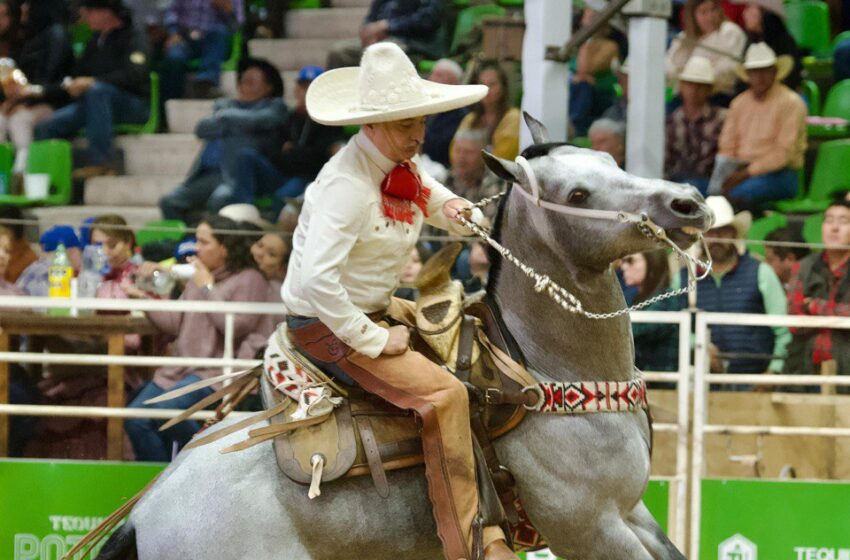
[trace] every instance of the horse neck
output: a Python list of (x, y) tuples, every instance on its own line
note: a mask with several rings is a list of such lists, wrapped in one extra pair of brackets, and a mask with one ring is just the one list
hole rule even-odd
[[(632, 379), (634, 358), (630, 319), (627, 314), (611, 319), (597, 320), (564, 310), (544, 292), (538, 293), (534, 290), (534, 282), (515, 266), (503, 261), (491, 293), (509, 329), (522, 351), (531, 370), (560, 381), (619, 381)], [(574, 263), (568, 262), (569, 249), (562, 245), (556, 252), (544, 242), (529, 225), (535, 222), (524, 219), (515, 220), (515, 227), (510, 220), (512, 204), (508, 202), (503, 210), (500, 237), (515, 256), (539, 273), (545, 274), (579, 299), (585, 309), (596, 312), (611, 312), (625, 307), (621, 288), (612, 270), (590, 271), (577, 268)]]

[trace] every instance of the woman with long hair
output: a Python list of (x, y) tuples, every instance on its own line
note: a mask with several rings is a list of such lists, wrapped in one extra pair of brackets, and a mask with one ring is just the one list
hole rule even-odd
[(475, 83), (485, 85), (489, 88), (487, 95), (479, 102), (472, 106), (471, 112), (465, 116), (458, 128), (458, 132), (472, 129), (476, 129), (485, 131), (489, 140), (488, 151), (501, 158), (512, 160), (519, 154), (520, 110), (512, 106), (510, 97), (508, 76), (502, 67), (494, 60), (482, 63), (476, 74)]
[(794, 59), (794, 67), (788, 76), (783, 80), (784, 84), (793, 90), (798, 90), (802, 82), (802, 55), (794, 39), (788, 31), (784, 21), (784, 8), (782, 2), (767, 0), (744, 0), (745, 7), (742, 14), (743, 25), (747, 38), (747, 47), (755, 43), (764, 42), (768, 44), (777, 56), (788, 55)]

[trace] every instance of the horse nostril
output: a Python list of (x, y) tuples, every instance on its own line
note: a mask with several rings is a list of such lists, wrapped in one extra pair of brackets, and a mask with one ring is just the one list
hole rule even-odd
[(674, 199), (671, 204), (671, 208), (676, 212), (683, 215), (691, 215), (697, 212), (698, 208), (698, 204), (695, 201), (686, 199)]

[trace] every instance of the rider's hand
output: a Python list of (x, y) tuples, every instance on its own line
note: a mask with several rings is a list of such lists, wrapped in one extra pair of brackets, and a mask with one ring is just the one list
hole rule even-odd
[(463, 215), (466, 219), (470, 219), (471, 215), (471, 211), (469, 202), (461, 198), (456, 198), (448, 201), (444, 204), (442, 209), (445, 216), (457, 223), (461, 223), (458, 217)]
[(407, 326), (401, 325), (397, 325), (388, 328), (389, 336), (382, 352), (385, 355), (399, 355), (404, 353), (408, 348), (410, 334)]

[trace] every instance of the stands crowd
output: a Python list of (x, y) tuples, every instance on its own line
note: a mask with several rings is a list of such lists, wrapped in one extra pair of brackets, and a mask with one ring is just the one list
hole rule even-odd
[[(280, 302), (280, 287), (287, 270), (288, 249), (305, 191), (322, 167), (357, 130), (328, 127), (311, 120), (305, 102), (308, 86), (327, 69), (357, 64), (362, 48), (379, 41), (396, 41), (431, 80), (445, 84), (478, 83), (489, 86), (489, 94), (476, 105), (429, 118), (420, 157), (421, 168), (467, 199), (476, 201), (498, 193), (507, 186), (484, 166), (481, 149), (511, 160), (519, 154), (518, 61), (485, 59), (482, 48), (483, 21), (460, 37), (453, 29), (466, 7), (447, 0), (373, 0), (357, 37), (338, 42), (328, 53), (325, 68), (308, 64), (297, 73), (293, 105), (285, 103), (282, 72), (267, 60), (245, 55), (247, 39), (281, 36), (288, 3), (281, 0), (0, 0), (0, 140), (8, 142), (9, 166), (0, 173), (0, 259), (0, 294), (47, 296), (51, 265), (65, 258), (80, 280), (95, 278), (94, 296), (106, 298), (170, 298), (197, 301)], [(829, 167), (825, 152), (850, 152), (850, 114), (828, 113), (832, 91), (820, 115), (820, 91), (839, 90), (850, 75), (850, 4), (829, 4), (828, 31), (837, 38), (827, 51), (812, 45), (788, 12), (792, 3), (826, 5), (816, 0), (689, 0), (675, 4), (664, 67), (667, 81), (665, 179), (695, 185), (718, 216), (707, 246), (715, 268), (696, 288), (696, 307), (713, 312), (850, 316), (850, 181), (844, 168)], [(76, 202), (88, 179), (120, 174), (123, 160), (114, 135), (167, 132), (166, 101), (183, 98), (216, 100), (194, 131), (203, 146), (185, 178), (158, 201), (161, 214), (179, 233), (137, 237), (120, 214), (96, 214), (84, 223), (54, 226), (33, 239), (27, 239), (27, 171), (34, 144), (51, 138), (72, 140)], [(629, 70), (628, 43), (622, 24), (615, 19), (598, 29), (570, 62), (569, 139), (573, 145), (604, 151), (625, 168)], [(850, 375), (850, 333), (842, 331), (729, 326), (712, 329), (712, 369), (731, 372), (817, 373), (825, 366)], [(12, 455), (87, 458), (104, 457), (104, 421), (14, 418), (11, 423)], [(104, 372), (54, 365), (38, 373), (12, 363), (10, 400), (14, 403), (106, 404)], [(222, 357), (224, 347), (222, 314), (154, 312), (146, 314), (158, 331), (152, 351), (175, 356)], [(626, 256), (617, 265), (628, 304), (643, 302), (688, 280), (663, 251)], [(158, 420), (125, 421), (128, 457), (166, 461), (200, 427), (187, 421), (160, 433)], [(674, 371), (678, 365), (676, 325), (635, 324), (636, 366), (647, 371)], [(164, 367), (152, 372), (140, 367), (126, 376), (128, 406), (143, 407), (148, 399), (215, 373), (194, 368)], [(237, 316), (233, 351), (237, 358), (256, 358), (280, 316)], [(453, 272), (471, 294), (486, 287), (489, 254), (481, 243), (472, 243), (460, 256)], [(403, 274), (398, 297), (416, 298), (413, 280), (422, 262), (445, 241), (427, 227)], [(47, 342), (48, 351), (97, 351), (97, 344), (69, 334)], [(576, 27), (592, 25), (598, 13), (574, 1)], [(222, 73), (227, 67), (237, 71), (236, 95), (223, 95)], [(680, 310), (690, 305), (683, 297), (654, 303), (648, 310)], [(165, 407), (189, 407), (207, 395), (202, 390)], [(138, 335), (126, 335), (125, 353), (143, 353)], [(521, 3), (505, 2), (510, 17), (521, 17)], [(189, 274), (170, 273), (175, 264), (190, 264)], [(829, 245), (810, 254), (802, 242)], [(497, 208), (489, 206), (484, 212), (491, 221)]]

